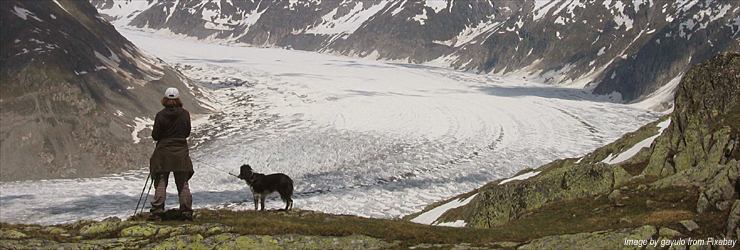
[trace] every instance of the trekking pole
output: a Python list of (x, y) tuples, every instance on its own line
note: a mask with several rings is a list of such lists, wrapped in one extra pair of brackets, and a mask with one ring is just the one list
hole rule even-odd
[[(146, 180), (145, 184), (143, 188), (138, 202), (134, 212), (133, 216), (136, 216), (137, 211), (139, 210), (139, 206), (141, 202), (144, 192), (144, 191), (149, 183), (149, 180), (151, 176), (151, 172), (150, 172)], [(142, 212), (143, 210), (143, 205), (142, 207)], [(147, 195), (148, 197), (148, 192)]]
[(153, 179), (152, 182), (151, 182), (147, 191), (147, 193), (144, 199), (144, 202), (141, 207), (141, 213), (145, 212), (144, 211), (144, 210), (146, 203), (147, 200), (151, 189), (154, 183)]

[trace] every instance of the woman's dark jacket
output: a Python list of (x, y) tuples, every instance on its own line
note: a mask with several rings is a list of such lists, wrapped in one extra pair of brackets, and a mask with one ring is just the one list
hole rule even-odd
[(191, 131), (190, 115), (188, 111), (180, 107), (176, 108), (166, 108), (157, 113), (155, 119), (152, 134), (152, 138), (158, 142), (150, 160), (150, 171), (153, 175), (155, 173), (174, 172), (188, 172), (193, 173), (193, 166), (189, 154), (187, 139)]

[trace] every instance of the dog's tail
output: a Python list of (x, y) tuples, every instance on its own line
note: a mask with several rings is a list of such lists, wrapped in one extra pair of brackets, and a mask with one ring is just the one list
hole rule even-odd
[(280, 190), (279, 191), (281, 198), (286, 204), (285, 210), (291, 210), (292, 208), (293, 202), (292, 197), (294, 188), (292, 179), (288, 178), (285, 178), (282, 182), (281, 184), (284, 188)]

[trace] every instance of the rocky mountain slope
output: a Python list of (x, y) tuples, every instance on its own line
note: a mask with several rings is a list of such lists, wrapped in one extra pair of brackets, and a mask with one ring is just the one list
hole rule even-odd
[(340, 1), (242, 1), (196, 0), (169, 1), (91, 0), (94, 5), (110, 19), (133, 27), (155, 29), (193, 37), (260, 46), (273, 46), (354, 56), (428, 64), (487, 73), (506, 73), (525, 69), (529, 78), (553, 84), (589, 85), (596, 94), (620, 93), (624, 100), (631, 101), (651, 94), (674, 79), (678, 79), (690, 66), (729, 50), (740, 50), (740, 3), (732, 0), (631, 1), (623, 0), (587, 1), (583, 0), (521, 1), (496, 0), (478, 1), (437, 0), (416, 1), (364, 0)]
[(167, 86), (181, 88), (186, 108), (198, 114), (206, 111), (187, 90), (198, 93), (197, 88), (191, 85), (178, 73), (166, 66), (158, 59), (144, 54), (118, 33), (113, 26), (99, 16), (95, 8), (87, 2), (57, 0), (53, 1), (0, 1), (2, 35), (0, 60), (0, 114), (2, 121), (0, 132), (1, 145), (0, 181), (86, 177), (145, 167), (153, 146), (145, 133), (141, 133), (161, 106), (159, 102)]
[[(517, 175), (526, 177), (495, 181), (456, 200), (474, 196), (469, 204), (446, 211), (437, 222), (465, 221), (469, 227), (493, 228), (535, 220), (542, 224), (555, 210), (572, 209), (573, 216), (568, 218), (581, 226), (592, 226), (592, 231), (612, 228), (660, 225), (666, 228), (672, 227), (681, 231), (681, 235), (695, 238), (738, 239), (740, 235), (740, 180), (740, 68), (740, 53), (728, 52), (693, 67), (681, 81), (676, 95), (674, 112), (581, 158), (559, 160), (535, 169), (525, 170)], [(647, 236), (654, 237), (658, 231)]]

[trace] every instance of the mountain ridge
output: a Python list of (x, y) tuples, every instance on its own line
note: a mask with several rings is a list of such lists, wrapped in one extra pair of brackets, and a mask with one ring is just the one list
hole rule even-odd
[(679, 1), (547, 1), (330, 1), (264, 2), (260, 1), (226, 2), (205, 0), (168, 2), (164, 1), (133, 2), (109, 0), (91, 0), (93, 4), (110, 19), (123, 25), (169, 31), (193, 37), (258, 46), (270, 46), (387, 60), (400, 60), (412, 63), (430, 64), (483, 73), (503, 74), (526, 69), (528, 77), (552, 84), (574, 84), (592, 89), (595, 94), (619, 93), (625, 102), (640, 100), (682, 74), (692, 65), (729, 50), (740, 50), (740, 5), (734, 1), (707, 1), (701, 0)]

